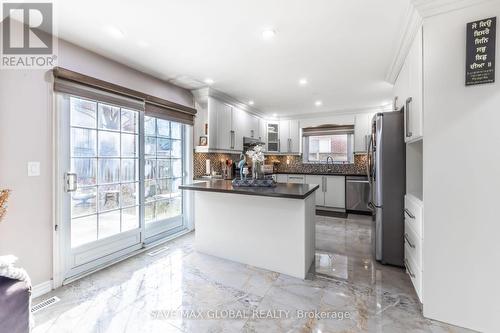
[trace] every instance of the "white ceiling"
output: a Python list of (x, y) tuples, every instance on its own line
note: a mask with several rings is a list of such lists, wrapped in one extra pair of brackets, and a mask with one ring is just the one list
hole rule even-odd
[[(63, 0), (56, 3), (56, 11), (58, 35), (62, 38), (150, 74), (192, 88), (201, 87), (205, 78), (212, 78), (215, 82), (212, 87), (245, 102), (254, 99), (256, 108), (266, 114), (293, 115), (323, 112), (345, 112), (349, 110), (389, 105), (392, 86), (383, 80), (395, 53), (408, 8), (408, 0), (170, 0), (166, 1), (138, 0)], [(276, 30), (276, 36), (268, 42), (262, 38), (262, 31), (270, 27)], [(114, 27), (124, 33), (121, 38), (108, 31)], [(309, 84), (303, 87), (299, 86), (298, 79), (306, 77)], [(314, 105), (316, 99), (324, 102), (320, 108)]]

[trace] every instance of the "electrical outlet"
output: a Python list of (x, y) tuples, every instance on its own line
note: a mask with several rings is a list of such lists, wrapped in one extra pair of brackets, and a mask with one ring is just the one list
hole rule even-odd
[(27, 166), (28, 174), (29, 177), (33, 177), (40, 176), (40, 162), (34, 161), (30, 161), (32, 162), (28, 162)]

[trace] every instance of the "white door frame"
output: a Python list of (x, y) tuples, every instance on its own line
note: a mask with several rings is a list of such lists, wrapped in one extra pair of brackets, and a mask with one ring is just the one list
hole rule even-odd
[[(52, 99), (52, 108), (53, 144), (52, 148), (53, 160), (53, 189), (52, 193), (53, 201), (53, 279), (52, 287), (55, 289), (63, 285), (66, 279), (66, 274), (70, 266), (69, 260), (70, 256), (67, 252), (69, 247), (66, 226), (63, 219), (66, 218), (64, 209), (67, 196), (65, 191), (64, 176), (67, 171), (67, 161), (62, 160), (69, 155), (64, 150), (68, 144), (59, 144), (69, 142), (70, 139), (64, 126), (68, 125), (63, 113), (67, 111), (63, 101), (66, 95), (56, 93), (50, 88)], [(194, 230), (194, 216), (192, 199), (188, 192), (183, 197), (183, 206), (184, 230), (179, 230), (175, 233), (163, 235), (164, 239), (156, 239), (148, 244), (144, 244), (145, 228), (143, 215), (144, 207), (140, 208), (140, 244), (132, 251), (125, 253), (118, 251), (112, 258), (104, 257), (101, 265), (97, 264), (91, 265), (96, 269), (88, 268), (83, 269), (76, 276), (67, 280), (73, 280), (86, 275), (89, 272), (106, 267), (120, 260), (129, 257), (186, 233)], [(193, 179), (192, 167), (193, 163), (192, 155), (193, 147), (193, 131), (192, 126), (185, 126), (184, 141), (184, 182), (189, 181)], [(144, 145), (143, 127), (139, 135), (139, 145)], [(143, 186), (139, 186), (140, 195), (143, 196)], [(139, 172), (142, 178), (143, 171), (141, 166)], [(144, 156), (139, 155), (139, 160), (143, 160)], [(140, 125), (142, 128), (144, 122), (140, 121)], [(141, 112), (140, 119), (144, 118)]]
[[(92, 271), (108, 266), (120, 260), (141, 252), (146, 249), (190, 231), (194, 228), (192, 206), (189, 195), (183, 194), (183, 229), (175, 229), (170, 233), (162, 234), (155, 238), (148, 244), (144, 244), (145, 237), (144, 206), (140, 208), (140, 220), (139, 233), (140, 241), (134, 246), (95, 260), (89, 265), (83, 265), (68, 279), (67, 274), (71, 266), (70, 260), (72, 256), (67, 254), (70, 249), (67, 224), (64, 220), (68, 215), (65, 210), (69, 209), (69, 195), (65, 192), (64, 175), (69, 169), (69, 162), (67, 148), (67, 143), (70, 139), (67, 127), (69, 123), (65, 99), (68, 99), (68, 95), (55, 93), (51, 91), (53, 107), (52, 123), (53, 129), (53, 192), (53, 288), (61, 287), (67, 281), (76, 279)], [(184, 126), (184, 161), (183, 165), (184, 181), (192, 179), (192, 157), (190, 153), (193, 152), (192, 127)], [(131, 232), (126, 232), (108, 238), (107, 241), (112, 241), (115, 236), (117, 241), (128, 233), (133, 237), (136, 229)], [(144, 133), (142, 128), (139, 135), (139, 146), (143, 147)], [(139, 189), (142, 204), (143, 189), (143, 185), (139, 185)], [(139, 171), (141, 179), (143, 181), (143, 170), (140, 166)], [(141, 166), (144, 158), (140, 152), (139, 157)], [(143, 127), (142, 119), (139, 126)], [(142, 111), (139, 118), (143, 118)]]

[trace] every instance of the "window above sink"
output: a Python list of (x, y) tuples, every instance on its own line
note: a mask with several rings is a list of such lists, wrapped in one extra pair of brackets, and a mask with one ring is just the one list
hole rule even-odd
[(349, 126), (324, 125), (317, 127), (303, 129), (303, 163), (316, 164), (349, 164), (354, 163), (354, 126)]

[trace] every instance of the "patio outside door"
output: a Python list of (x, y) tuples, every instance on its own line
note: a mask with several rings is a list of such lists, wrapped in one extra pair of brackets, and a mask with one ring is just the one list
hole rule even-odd
[(177, 187), (183, 182), (184, 152), (183, 140), (186, 125), (145, 116), (143, 112), (130, 106), (130, 101), (125, 108), (118, 103), (107, 103), (65, 94), (57, 94), (58, 113), (60, 128), (59, 138), (61, 143), (59, 169), (64, 171), (64, 179), (61, 232), (64, 251), (65, 279), (73, 277), (115, 260), (140, 249), (147, 243), (161, 239), (185, 228), (183, 213), (183, 196)]

